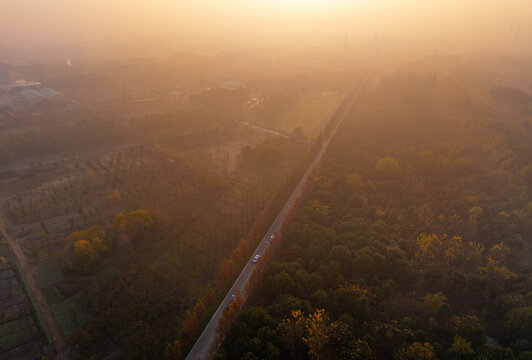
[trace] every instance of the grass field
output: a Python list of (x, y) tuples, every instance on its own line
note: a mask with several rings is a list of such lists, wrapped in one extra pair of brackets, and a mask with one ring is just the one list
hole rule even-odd
[(344, 93), (316, 93), (318, 94), (301, 95), (294, 104), (271, 123), (280, 130), (291, 132), (295, 127), (302, 127), (307, 136), (314, 136), (319, 132), (324, 121), (336, 108), (347, 94)]

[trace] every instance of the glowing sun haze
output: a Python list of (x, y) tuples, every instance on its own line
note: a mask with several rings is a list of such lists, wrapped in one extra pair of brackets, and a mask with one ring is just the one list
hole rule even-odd
[(316, 10), (327, 7), (332, 7), (336, 6), (341, 3), (347, 3), (347, 1), (341, 0), (288, 0), (272, 0), (268, 2), (273, 6), (277, 6), (282, 7), (289, 9), (299, 11)]
[(361, 46), (376, 42), (400, 44), (408, 43), (412, 50), (429, 51), (455, 51), (502, 50), (510, 42), (521, 51), (532, 52), (532, 1), (527, 0), (277, 0), (12, 0), (0, 0), (0, 45), (21, 46), (71, 42), (79, 43), (92, 42), (152, 43), (159, 42), (181, 46), (196, 44), (232, 48), (335, 45), (348, 41), (350, 46)]

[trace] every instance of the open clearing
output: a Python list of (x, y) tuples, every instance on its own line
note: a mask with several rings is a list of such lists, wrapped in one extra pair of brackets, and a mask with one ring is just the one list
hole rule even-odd
[(314, 136), (319, 132), (324, 121), (338, 106), (345, 96), (345, 93), (338, 92), (332, 93), (321, 93), (305, 95), (301, 95), (294, 104), (277, 118), (273, 124), (277, 128), (281, 130), (290, 132), (295, 128), (302, 127), (307, 135)]

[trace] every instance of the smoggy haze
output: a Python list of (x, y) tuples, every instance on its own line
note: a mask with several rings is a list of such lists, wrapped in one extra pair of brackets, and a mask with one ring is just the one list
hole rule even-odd
[(385, 47), (391, 43), (417, 53), (491, 51), (532, 52), (532, 0), (495, 1), (421, 0), (284, 0), (101, 0), (0, 0), (0, 59), (9, 59), (6, 53), (31, 52), (33, 48), (60, 46), (81, 47), (94, 43), (140, 49), (150, 46), (164, 53), (187, 49), (191, 50), (283, 46), (347, 45), (355, 47)]

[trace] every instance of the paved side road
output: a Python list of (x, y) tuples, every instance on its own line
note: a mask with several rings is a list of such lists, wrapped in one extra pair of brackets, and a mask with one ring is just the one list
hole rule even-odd
[[(255, 124), (248, 122), (241, 121), (240, 124), (260, 131), (287, 138), (292, 138), (291, 136), (285, 133), (278, 131), (262, 127)], [(307, 142), (307, 143), (311, 142), (310, 140), (293, 137), (296, 141)]]
[(247, 283), (255, 267), (252, 258), (257, 254), (262, 255), (268, 247), (268, 241), (273, 234), (280, 232), (282, 224), (290, 209), (291, 205), (302, 193), (306, 182), (313, 170), (320, 162), (325, 153), (330, 141), (336, 133), (339, 127), (351, 109), (354, 102), (358, 96), (363, 90), (367, 81), (364, 80), (357, 92), (347, 96), (351, 96), (349, 105), (341, 117), (338, 123), (329, 136), (322, 144), (322, 148), (309, 166), (286, 203), (283, 207), (275, 220), (242, 271), (214, 314), (186, 358), (186, 360), (209, 360), (216, 351), (216, 340), (215, 331), (224, 311), (232, 299), (232, 295), (239, 291), (244, 294)]
[(0, 213), (0, 232), (7, 241), (11, 250), (14, 254), (21, 271), (21, 275), (25, 278), (27, 289), (34, 301), (36, 311), (40, 313), (42, 319), (51, 336), (54, 349), (57, 355), (55, 360), (64, 360), (69, 359), (69, 349), (55, 320), (53, 317), (47, 302), (37, 282), (33, 268), (29, 262), (18, 242), (8, 233), (4, 222)]

